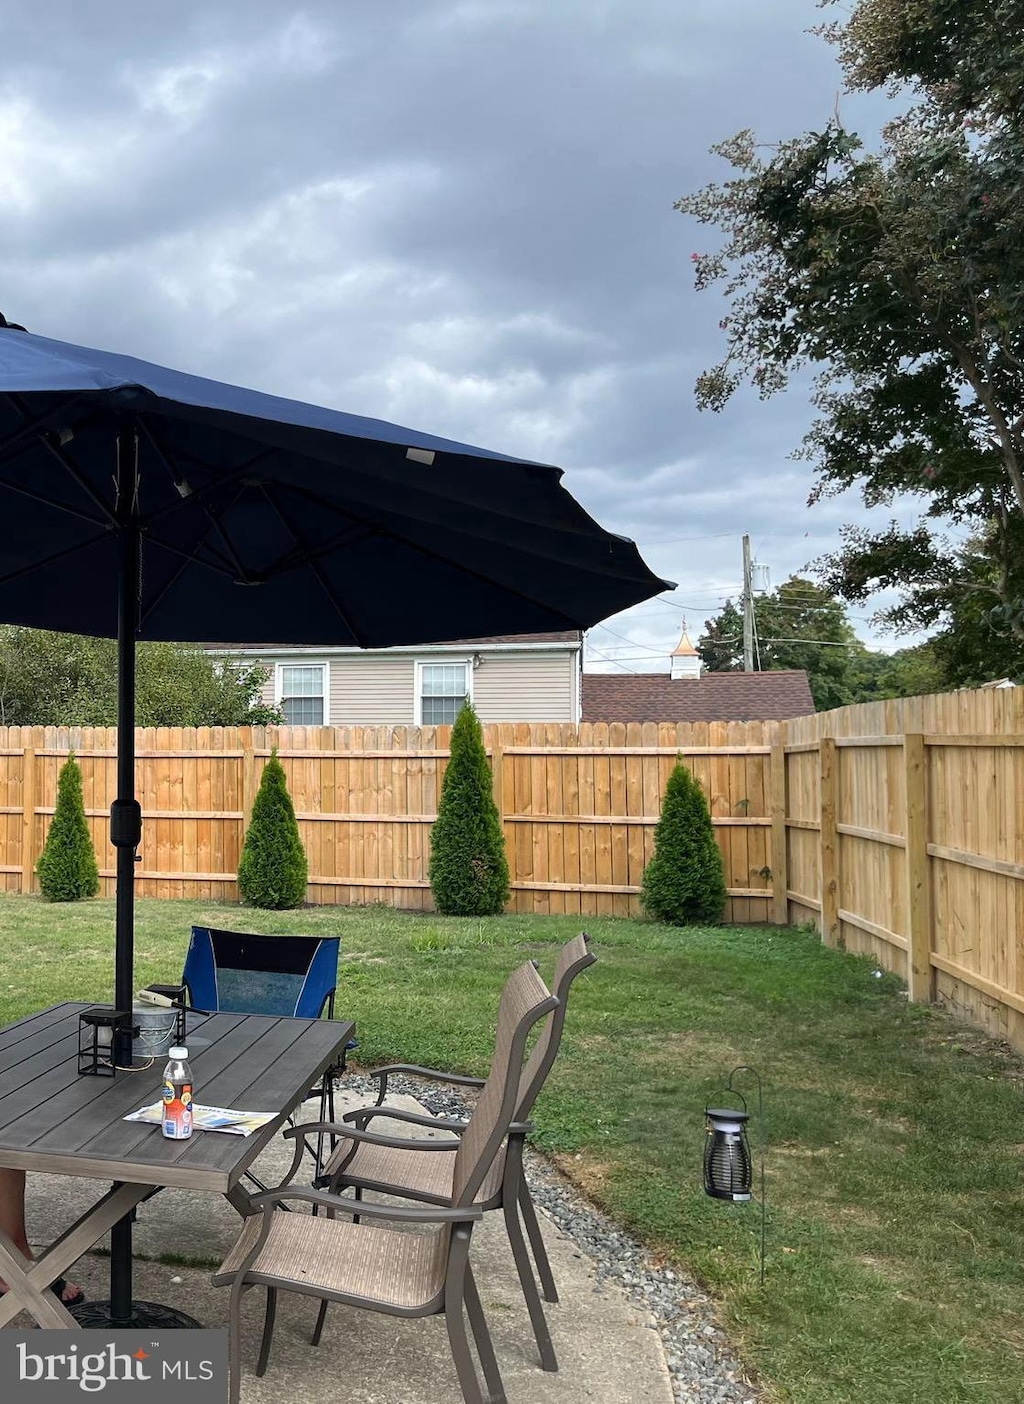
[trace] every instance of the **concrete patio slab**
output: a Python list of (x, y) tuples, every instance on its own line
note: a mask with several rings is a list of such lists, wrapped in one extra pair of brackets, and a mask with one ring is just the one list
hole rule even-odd
[[(582, 1399), (601, 1404), (672, 1404), (672, 1392), (660, 1338), (649, 1318), (616, 1290), (598, 1280), (594, 1264), (541, 1213), (544, 1234), (562, 1301), (546, 1309), (560, 1366), (558, 1374), (542, 1373), (500, 1214), (489, 1214), (473, 1236), (472, 1260), (510, 1403), (569, 1404)], [(442, 1319), (406, 1320), (332, 1305), (320, 1348), (308, 1345), (318, 1308), (314, 1300), (282, 1292), (269, 1368), (262, 1381), (253, 1375), (262, 1322), (263, 1294), (258, 1289), (247, 1294), (244, 1309), (242, 1404), (336, 1400), (351, 1404), (453, 1404), (461, 1400)], [(136, 1232), (136, 1296), (185, 1310), (209, 1326), (227, 1326), (228, 1291), (210, 1286), (210, 1271), (237, 1236), (240, 1219), (222, 1197), (165, 1190), (140, 1207)], [(45, 1244), (96, 1197), (97, 1183), (60, 1177), (30, 1176), (28, 1195), (29, 1232), (33, 1243)], [(104, 1256), (87, 1254), (72, 1274), (92, 1298), (108, 1295), (108, 1265)], [(254, 1168), (265, 1183), (278, 1184), (292, 1157), (280, 1137)], [(338, 1100), (337, 1115), (359, 1100), (342, 1095)], [(389, 1129), (406, 1136), (414, 1130), (404, 1123), (389, 1123)], [(302, 1117), (312, 1120), (319, 1108), (307, 1102)], [(408, 1098), (396, 1101), (422, 1111)]]

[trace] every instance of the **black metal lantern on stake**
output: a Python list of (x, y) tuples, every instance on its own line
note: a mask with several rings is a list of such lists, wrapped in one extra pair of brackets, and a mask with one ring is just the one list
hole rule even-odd
[(764, 1157), (765, 1144), (762, 1082), (758, 1072), (748, 1065), (739, 1065), (730, 1073), (725, 1090), (739, 1097), (743, 1107), (705, 1108), (706, 1132), (703, 1175), (705, 1192), (713, 1198), (735, 1203), (744, 1203), (753, 1199), (753, 1166), (746, 1130), (750, 1116), (744, 1096), (733, 1085), (734, 1078), (741, 1073), (748, 1073), (756, 1081), (758, 1097), (758, 1130), (761, 1225), (760, 1248), (760, 1283), (764, 1285), (765, 1269), (766, 1204)]

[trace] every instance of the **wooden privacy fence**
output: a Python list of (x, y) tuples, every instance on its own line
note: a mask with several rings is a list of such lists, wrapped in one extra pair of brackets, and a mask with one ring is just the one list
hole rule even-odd
[[(321, 903), (385, 901), (403, 907), (427, 909), (429, 840), (450, 740), (449, 727), (139, 729), (136, 785), (145, 818), (137, 890), (148, 896), (235, 900), (238, 858), (261, 771), (273, 743), (286, 770), (310, 867), (309, 901)], [(775, 724), (490, 725), (484, 728), (511, 869), (513, 910), (526, 912), (631, 915), (638, 910), (636, 893), (652, 846), (664, 786), (678, 754), (682, 753), (708, 792), (728, 875), (730, 921), (784, 920), (784, 887), (770, 876), (773, 842), (784, 835), (780, 811), (772, 837), (770, 750)], [(116, 785), (114, 730), (0, 727), (0, 879), (10, 891), (32, 891), (35, 865), (55, 803), (58, 770), (72, 748), (82, 766), (84, 799), (106, 893), (113, 892), (114, 854), (109, 844), (107, 816)]]
[(1024, 689), (985, 690), (852, 706), (783, 724), (786, 770), (787, 879), (790, 919), (814, 921), (826, 941), (860, 952), (905, 978), (912, 1000), (941, 999), (957, 1011), (1024, 1050), (1024, 863), (1020, 845), (1024, 819)]
[[(907, 979), (912, 999), (940, 997), (971, 1018), (1024, 1049), (1024, 689), (977, 691), (857, 706), (782, 723), (506, 725), (484, 727), (511, 870), (514, 911), (633, 916), (667, 777), (680, 754), (706, 790), (725, 867), (728, 922), (815, 922), (827, 941), (864, 953)], [(137, 787), (145, 818), (138, 881), (142, 895), (201, 899), (237, 899), (236, 868), (261, 769), (274, 744), (285, 767), (310, 865), (309, 900), (315, 903), (385, 903), (429, 909), (429, 835), (448, 751), (450, 728), (163, 729), (138, 731)], [(114, 857), (106, 818), (115, 790), (115, 735), (108, 729), (0, 728), (0, 888), (32, 891), (36, 863), (55, 802), (58, 770), (72, 747), (81, 761), (85, 802), (106, 892), (113, 891)]]

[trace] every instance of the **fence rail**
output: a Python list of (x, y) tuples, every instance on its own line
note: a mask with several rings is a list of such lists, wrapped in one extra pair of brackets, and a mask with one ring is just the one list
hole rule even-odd
[(814, 922), (824, 939), (862, 953), (906, 979), (912, 1000), (939, 998), (966, 1017), (1024, 1050), (1024, 689), (984, 690), (853, 706), (783, 724), (782, 743), (786, 752), (789, 918)]
[[(295, 728), (138, 730), (137, 788), (145, 819), (137, 886), (142, 895), (232, 899), (237, 896), (236, 873), (246, 824), (264, 762), (274, 746), (285, 768), (310, 866), (309, 899), (317, 903), (387, 901), (404, 907), (429, 908), (429, 834), (449, 753), (450, 727)], [(484, 727), (510, 863), (513, 909), (525, 912), (633, 915), (668, 773), (680, 753), (695, 770), (709, 797), (727, 874), (730, 921), (767, 921), (783, 896), (773, 890), (770, 864), (772, 836), (768, 766), (777, 729), (768, 723), (696, 725), (505, 725)], [(72, 748), (82, 768), (84, 801), (106, 892), (113, 890), (114, 856), (107, 837), (107, 816), (116, 780), (115, 732), (107, 729), (0, 728), (0, 887), (28, 892), (55, 800), (58, 768)]]
[[(906, 978), (912, 999), (942, 998), (968, 1017), (1024, 1049), (1024, 689), (959, 693), (857, 706), (782, 723), (503, 725), (483, 728), (511, 870), (514, 911), (633, 916), (667, 777), (680, 754), (704, 787), (725, 864), (729, 922), (814, 922), (826, 940), (859, 951)], [(137, 884), (142, 895), (208, 900), (237, 898), (236, 867), (263, 764), (275, 745), (286, 771), (309, 861), (309, 900), (318, 903), (388, 902), (403, 907), (429, 909), (429, 834), (449, 753), (450, 727), (140, 729), (136, 782), (145, 820)], [(54, 805), (59, 767), (71, 748), (82, 766), (85, 805), (106, 892), (113, 892), (114, 863), (106, 819), (116, 784), (114, 731), (107, 729), (0, 728), (0, 889), (32, 891), (35, 867)]]

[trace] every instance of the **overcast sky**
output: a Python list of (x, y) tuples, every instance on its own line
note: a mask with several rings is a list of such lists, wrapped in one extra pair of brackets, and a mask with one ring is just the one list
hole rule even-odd
[[(709, 237), (672, 209), (674, 200), (727, 170), (706, 148), (747, 125), (769, 142), (826, 123), (841, 84), (832, 49), (805, 31), (821, 17), (814, 0), (318, 0), (189, 0), (143, 5), (134, 0), (0, 0), (0, 311), (41, 334), (132, 353), (202, 374), (358, 412), (563, 466), (568, 487), (607, 528), (632, 536), (655, 571), (680, 583), (675, 594), (620, 615), (588, 637), (588, 663), (646, 671), (664, 666), (685, 617), (693, 637), (740, 583), (743, 531), (776, 584), (837, 543), (841, 522), (866, 519), (855, 498), (805, 508), (812, 470), (788, 459), (811, 419), (805, 386), (766, 406), (748, 395), (717, 417), (694, 409), (693, 378), (719, 355), (721, 302), (693, 292), (690, 257)], [(879, 125), (878, 100), (843, 100), (844, 119), (868, 132)], [(866, 639), (874, 637), (863, 611), (853, 622)]]

